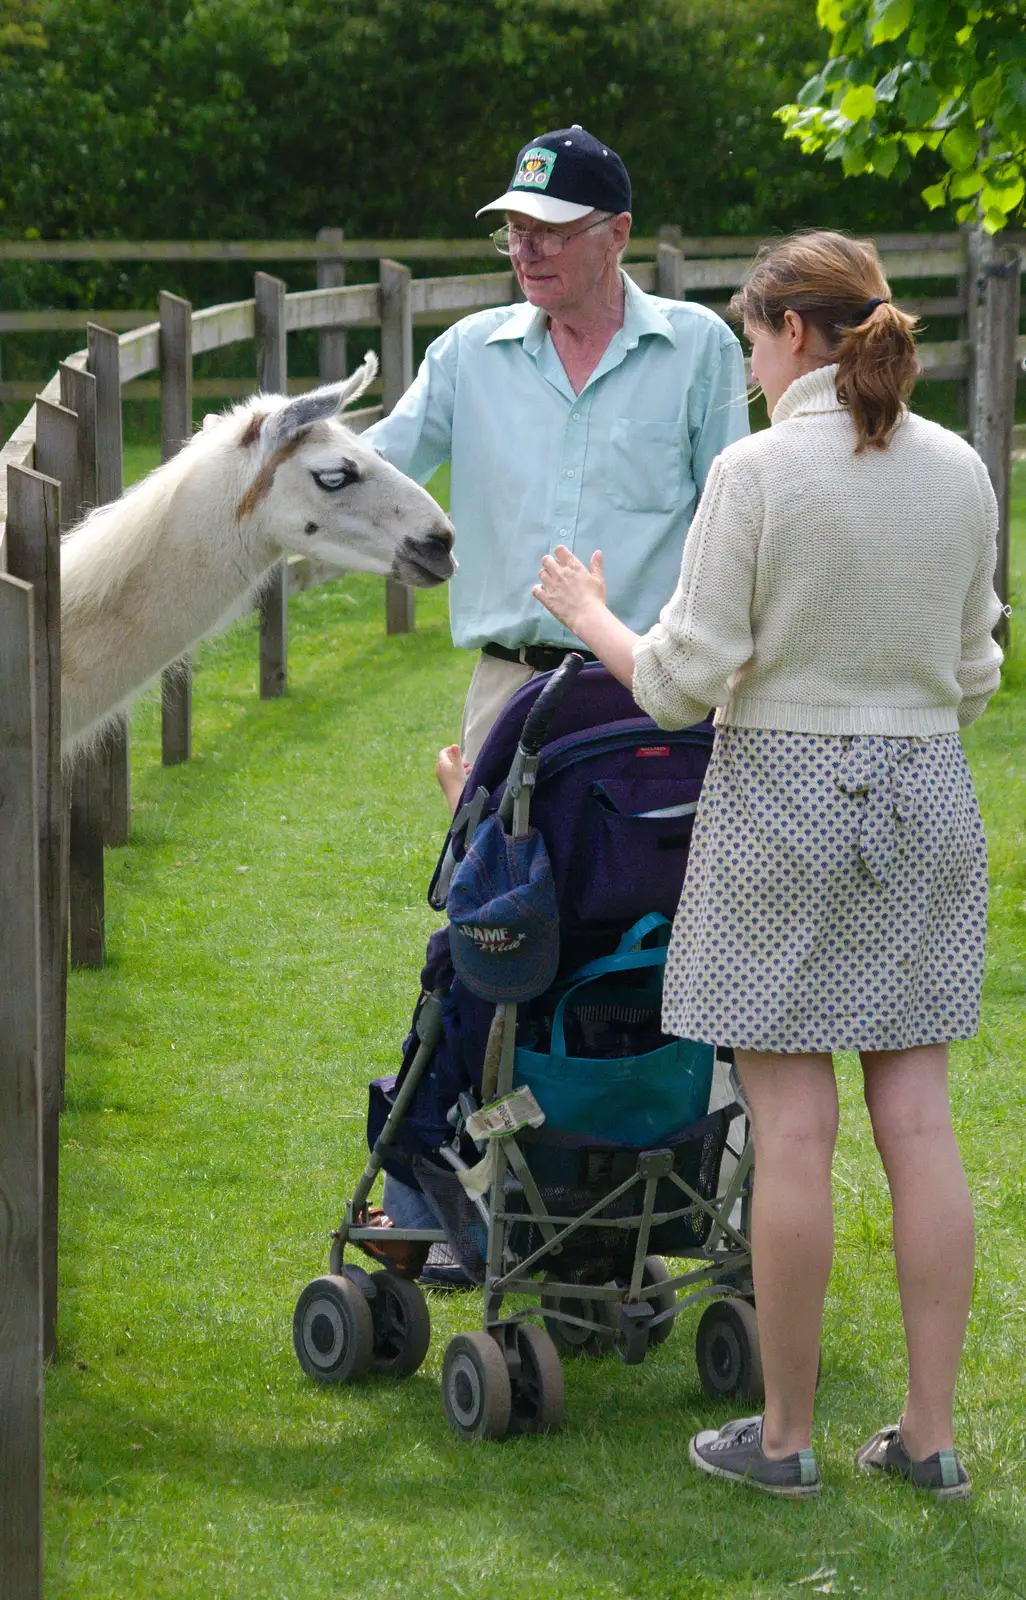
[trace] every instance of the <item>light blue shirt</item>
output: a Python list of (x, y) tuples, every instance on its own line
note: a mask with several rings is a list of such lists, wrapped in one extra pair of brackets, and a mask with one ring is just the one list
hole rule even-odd
[(647, 632), (677, 584), (685, 536), (713, 460), (725, 446), (748, 432), (743, 359), (738, 341), (720, 317), (698, 305), (648, 296), (625, 277), (625, 318), (580, 394), (575, 395), (549, 334), (546, 314), (525, 303), (475, 313), (456, 323), (430, 345), (415, 381), (392, 412), (363, 435), (392, 463), (423, 484), (444, 461), (451, 460), (451, 510), (459, 569), (449, 585), (452, 640), (459, 647), (477, 648), (490, 640), (513, 648), (531, 644), (571, 645), (575, 639), (531, 594), (543, 555), (564, 543), (585, 563), (601, 548), (610, 608), (634, 632)]

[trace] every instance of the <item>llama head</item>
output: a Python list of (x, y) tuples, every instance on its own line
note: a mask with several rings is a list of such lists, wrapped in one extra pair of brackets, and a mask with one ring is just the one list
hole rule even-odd
[(294, 398), (262, 396), (252, 404), (248, 421), (238, 434), (236, 448), (244, 455), (245, 485), (236, 505), (235, 520), (245, 538), (322, 560), (341, 569), (371, 572), (422, 588), (446, 581), (455, 570), (452, 526), (430, 494), (387, 462), (344, 423), (343, 411), (369, 386), (377, 370), (377, 359), (371, 353), (349, 379)]

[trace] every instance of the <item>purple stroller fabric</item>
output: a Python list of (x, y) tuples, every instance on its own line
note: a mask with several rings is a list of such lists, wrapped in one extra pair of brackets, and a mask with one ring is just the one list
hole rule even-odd
[[(571, 954), (583, 948), (580, 961), (594, 953), (595, 935), (621, 933), (646, 912), (658, 911), (672, 920), (680, 898), (694, 813), (712, 746), (713, 730), (708, 723), (668, 733), (642, 714), (630, 694), (600, 664), (586, 665), (552, 719), (539, 768), (530, 821), (545, 838), (555, 880), (563, 941)], [(548, 680), (548, 675), (531, 680), (511, 698), (487, 739), (462, 791), (466, 802), (482, 787), (490, 796), (485, 814), (499, 805), (525, 718)], [(455, 857), (461, 859), (466, 841), (454, 830), (450, 835)]]
[[(608, 723), (645, 717), (629, 692), (601, 665), (592, 662), (582, 669), (570, 693), (557, 708), (548, 731), (546, 746), (569, 735), (597, 728)], [(544, 674), (531, 679), (510, 698), (490, 732), (468, 777), (464, 792), (464, 799), (482, 786), (491, 792), (503, 786), (516, 751), (523, 722), (552, 675)], [(649, 729), (655, 731), (655, 724), (644, 718)]]
[[(628, 692), (600, 665), (586, 665), (553, 717), (540, 761), (530, 820), (546, 840), (560, 913), (561, 957), (556, 986), (530, 1007), (544, 1009), (560, 991), (560, 984), (584, 962), (612, 951), (627, 928), (653, 910), (672, 920), (681, 894), (694, 813), (712, 746), (713, 728), (707, 723), (667, 733), (644, 716)], [(387, 1171), (416, 1188), (410, 1157), (434, 1154), (447, 1133), (446, 1115), (464, 1088), (477, 1088), (493, 1009), (454, 980), (447, 927), (431, 935), (421, 976), (422, 992), (445, 991), (443, 1038), (384, 1163)], [(490, 733), (466, 782), (461, 805), (483, 787), (489, 796), (484, 815), (498, 808), (527, 714), (550, 678), (543, 674), (515, 693)], [(396, 1083), (381, 1079), (372, 1086), (368, 1138), (371, 1147), (384, 1121)], [(456, 828), (446, 838), (460, 860), (467, 842)], [(413, 1033), (407, 1040), (405, 1066), (417, 1044)], [(445, 856), (444, 847), (429, 898)]]

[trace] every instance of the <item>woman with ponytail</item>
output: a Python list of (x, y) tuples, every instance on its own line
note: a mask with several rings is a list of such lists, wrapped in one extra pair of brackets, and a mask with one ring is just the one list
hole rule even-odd
[(833, 1248), (831, 1166), (839, 1115), (832, 1052), (860, 1052), (866, 1100), (892, 1197), (894, 1244), (909, 1364), (904, 1414), (857, 1450), (860, 1469), (900, 1476), (942, 1498), (968, 1496), (970, 1481), (953, 1447), (953, 1401), (974, 1276), (973, 1211), (949, 1114), (948, 1042), (973, 1036), (978, 1026), (986, 930), (987, 860), (982, 821), (957, 731), (980, 716), (999, 682), (1001, 653), (994, 641), (997, 506), (983, 462), (962, 439), (906, 409), (918, 370), (911, 319), (895, 307), (872, 243), (811, 231), (765, 248), (732, 304), (752, 344), (752, 375), (766, 397), (772, 428), (729, 446), (716, 460), (685, 546), (679, 586), (650, 633), (636, 637), (605, 608), (600, 555), (586, 568), (562, 546), (545, 559), (535, 595), (621, 680), (662, 727), (687, 727), (716, 707), (717, 736), (695, 823), (687, 880), (670, 947), (664, 990), (664, 1027), (679, 1035), (732, 1046), (752, 1118), (755, 1153), (753, 1268), (766, 1394), (764, 1414), (694, 1436), (690, 1459), (702, 1470), (778, 1494), (809, 1495), (821, 1487), (811, 1436), (823, 1307)]

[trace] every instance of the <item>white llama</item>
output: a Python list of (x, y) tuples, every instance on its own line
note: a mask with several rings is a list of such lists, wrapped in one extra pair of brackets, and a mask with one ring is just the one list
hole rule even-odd
[(299, 552), (349, 570), (369, 571), (420, 587), (445, 582), (454, 571), (452, 526), (432, 498), (344, 425), (341, 412), (372, 382), (378, 363), (371, 353), (351, 378), (295, 399), (260, 394), (220, 417), (211, 417), (175, 458), (148, 475), (116, 502), (95, 510), (61, 542), (62, 743), (69, 757), (169, 664), (232, 617), (284, 552)]

